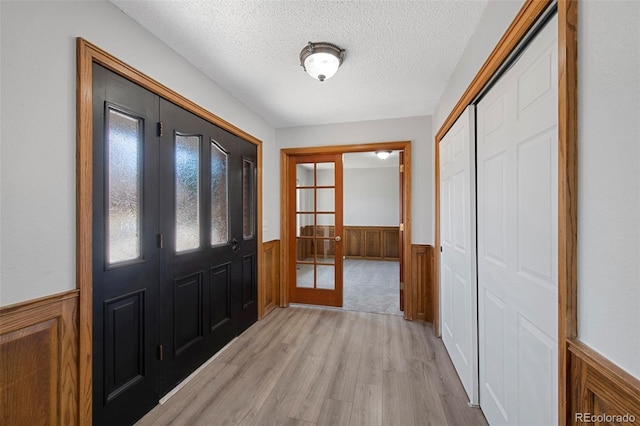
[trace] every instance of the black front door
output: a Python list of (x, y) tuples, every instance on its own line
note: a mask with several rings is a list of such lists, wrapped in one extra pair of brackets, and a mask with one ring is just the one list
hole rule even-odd
[(158, 399), (257, 319), (256, 276), (256, 147), (94, 63), (93, 72), (94, 135), (93, 268), (94, 313), (93, 318), (93, 419), (95, 424), (129, 424), (138, 419), (157, 403)]
[(159, 217), (164, 241), (160, 265), (162, 312), (160, 335), (167, 362), (162, 363), (162, 378), (161, 393), (166, 392), (257, 319), (256, 286), (255, 183), (256, 147), (163, 99), (160, 102), (160, 114), (163, 128), (161, 142), (161, 186)]

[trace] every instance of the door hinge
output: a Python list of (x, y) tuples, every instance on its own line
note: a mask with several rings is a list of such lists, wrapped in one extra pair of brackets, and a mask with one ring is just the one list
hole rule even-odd
[(160, 232), (157, 236), (157, 240), (158, 248), (163, 248), (163, 234), (161, 233)]
[(404, 223), (400, 223), (399, 227), (399, 231), (402, 232), (404, 232)]
[(400, 288), (399, 286), (400, 290), (402, 290), (403, 292), (404, 288), (404, 283), (402, 282), (400, 282)]
[(163, 361), (164, 357), (163, 350), (163, 346), (161, 343), (158, 347), (158, 357), (160, 361)]
[(402, 163), (399, 167), (400, 174), (401, 173), (405, 172), (404, 171), (404, 166)]
[(162, 122), (158, 122), (157, 125), (157, 129), (158, 137), (162, 137), (163, 135), (163, 124)]

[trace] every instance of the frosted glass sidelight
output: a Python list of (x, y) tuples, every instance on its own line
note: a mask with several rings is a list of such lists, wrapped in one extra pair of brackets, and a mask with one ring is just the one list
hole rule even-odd
[(227, 153), (221, 149), (218, 145), (212, 142), (211, 147), (211, 244), (215, 245), (228, 242), (229, 238), (228, 233), (228, 184), (227, 186), (228, 160)]
[(255, 180), (255, 167), (253, 162), (244, 159), (243, 162), (243, 239), (249, 239), (254, 236), (255, 224), (255, 196), (254, 192)]
[(176, 252), (195, 249), (200, 247), (200, 219), (199, 215), (200, 199), (200, 136), (186, 136), (177, 134), (175, 138), (175, 204), (176, 226)]
[(108, 207), (106, 250), (108, 263), (112, 264), (141, 258), (141, 187), (140, 146), (142, 139), (141, 130), (142, 124), (140, 119), (109, 108), (108, 115), (107, 141), (108, 161), (107, 169), (108, 179), (107, 197)]

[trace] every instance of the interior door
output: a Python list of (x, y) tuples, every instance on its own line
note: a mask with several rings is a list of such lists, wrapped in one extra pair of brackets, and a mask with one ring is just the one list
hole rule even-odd
[(159, 102), (162, 130), (160, 159), (161, 187), (159, 215), (162, 243), (162, 259), (160, 272), (161, 316), (160, 340), (163, 350), (161, 395), (168, 391), (257, 319), (257, 298), (255, 210), (256, 147), (171, 103), (163, 99)]
[(440, 207), (441, 229), (440, 282), (442, 339), (470, 401), (474, 405), (478, 405), (477, 320), (476, 232), (475, 167), (475, 125), (474, 106), (469, 106), (443, 138), (440, 143)]
[(289, 242), (293, 259), (290, 263), (289, 280), (289, 297), (291, 302), (342, 307), (342, 284), (343, 256), (342, 231), (343, 191), (342, 154), (328, 155), (295, 156), (290, 158), (290, 182), (296, 182), (287, 190), (291, 191), (290, 199), (296, 200), (289, 213), (290, 233), (291, 237)]
[(558, 200), (557, 53), (557, 18), (554, 17), (531, 42), (518, 60), (477, 105), (478, 270), (480, 383), (480, 400), (482, 409), (490, 424), (555, 424), (557, 420), (557, 360), (557, 314), (558, 299), (557, 284)]
[(93, 424), (131, 424), (157, 403), (156, 382), (158, 374), (156, 313), (158, 304), (158, 271), (159, 253), (156, 241), (157, 229), (158, 167), (147, 167), (158, 163), (158, 140), (155, 127), (158, 110), (158, 97), (134, 84), (94, 64), (93, 69), (93, 295)]

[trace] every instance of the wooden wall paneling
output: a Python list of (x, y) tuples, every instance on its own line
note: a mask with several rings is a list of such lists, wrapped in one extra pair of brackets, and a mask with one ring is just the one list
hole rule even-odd
[(382, 258), (382, 244), (381, 231), (378, 229), (364, 229), (364, 257), (373, 258)]
[(263, 266), (264, 288), (262, 304), (263, 308), (262, 310), (263, 314), (261, 318), (265, 316), (274, 309), (279, 306), (280, 286), (280, 240), (273, 240), (263, 244)]
[(413, 298), (414, 302), (412, 307), (413, 311), (412, 314), (414, 319), (421, 320), (429, 322), (433, 322), (433, 314), (431, 297), (433, 284), (433, 246), (425, 245), (412, 245), (411, 255), (412, 269), (411, 279), (412, 283)]
[(6, 307), (0, 308), (0, 394), (0, 410), (3, 424), (27, 425), (36, 424), (74, 425), (79, 423), (78, 410), (78, 330), (77, 325), (78, 291), (71, 291)]
[(567, 424), (633, 424), (640, 421), (640, 381), (613, 363), (585, 344), (577, 340), (567, 340), (570, 367), (569, 371), (570, 395), (568, 402), (568, 410), (571, 414), (567, 419)]
[(360, 256), (363, 251), (363, 240), (362, 229), (356, 228), (346, 227), (345, 225), (344, 229), (345, 239), (345, 247), (344, 252), (346, 257), (353, 257)]
[(382, 257), (386, 259), (399, 259), (399, 228), (395, 228), (393, 229), (386, 229), (382, 231)]

